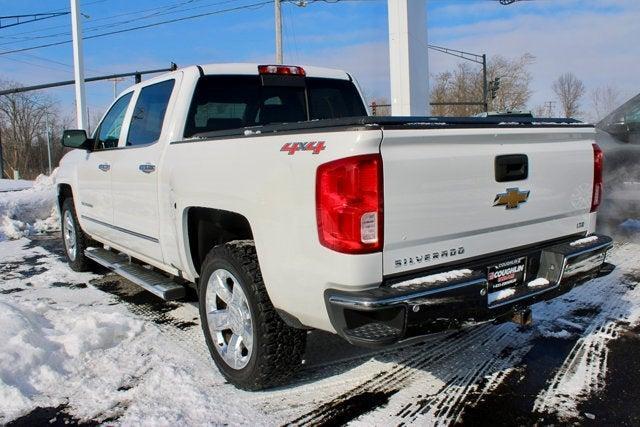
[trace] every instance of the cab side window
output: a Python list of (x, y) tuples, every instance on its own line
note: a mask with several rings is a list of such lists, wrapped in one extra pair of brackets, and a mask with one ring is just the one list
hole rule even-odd
[(132, 117), (126, 144), (128, 146), (142, 145), (154, 143), (159, 139), (169, 101), (176, 80), (168, 80), (141, 88)]
[(116, 101), (104, 118), (96, 132), (95, 141), (95, 150), (101, 150), (117, 147), (124, 118), (128, 107), (132, 97), (132, 92), (129, 92)]

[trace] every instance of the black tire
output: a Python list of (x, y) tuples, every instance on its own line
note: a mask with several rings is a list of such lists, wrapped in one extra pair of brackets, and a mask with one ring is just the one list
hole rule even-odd
[[(211, 355), (220, 371), (226, 379), (237, 387), (246, 390), (260, 390), (283, 383), (300, 367), (304, 353), (306, 342), (306, 331), (290, 327), (284, 323), (274, 308), (268, 296), (261, 274), (256, 253), (254, 242), (250, 240), (233, 241), (214, 247), (207, 255), (202, 266), (202, 273), (198, 291), (201, 322), (206, 342)], [(209, 328), (206, 307), (206, 293), (209, 280), (213, 273), (220, 269), (225, 269), (238, 279), (245, 296), (251, 314), (253, 337), (252, 351), (246, 366), (240, 369), (231, 368), (219, 353)]]
[[(85, 256), (84, 251), (89, 246), (92, 241), (81, 229), (76, 213), (73, 200), (72, 198), (68, 198), (63, 201), (61, 212), (61, 229), (63, 246), (66, 258), (71, 269), (78, 272), (83, 272), (90, 271), (93, 266), (93, 262)], [(65, 237), (66, 230), (65, 219), (68, 211), (73, 223), (75, 239), (75, 256), (71, 256), (67, 241)]]

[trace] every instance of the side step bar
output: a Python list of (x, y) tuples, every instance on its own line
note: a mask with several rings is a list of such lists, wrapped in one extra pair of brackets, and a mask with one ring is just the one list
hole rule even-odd
[(169, 278), (155, 271), (147, 269), (139, 265), (130, 262), (128, 256), (123, 254), (119, 254), (100, 248), (86, 248), (85, 255), (97, 263), (109, 269), (163, 299), (169, 301), (184, 298), (186, 294), (185, 287), (174, 282)]

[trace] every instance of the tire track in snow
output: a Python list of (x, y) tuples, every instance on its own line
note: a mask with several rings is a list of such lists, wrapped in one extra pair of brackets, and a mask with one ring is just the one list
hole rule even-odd
[[(359, 394), (393, 391), (383, 411), (375, 411), (362, 418), (362, 422), (370, 423), (401, 424), (408, 423), (449, 424), (459, 421), (465, 407), (479, 403), (485, 395), (494, 390), (522, 360), (533, 345), (532, 340), (541, 333), (539, 329), (559, 323), (581, 331), (584, 336), (600, 336), (609, 339), (615, 338), (617, 330), (612, 323), (606, 328), (597, 329), (598, 319), (617, 319), (624, 318), (622, 311), (615, 308), (620, 299), (611, 299), (608, 292), (620, 277), (613, 275), (584, 285), (573, 293), (547, 303), (540, 304), (536, 311), (542, 313), (542, 324), (536, 326), (536, 330), (520, 331), (516, 325), (486, 325), (464, 340), (456, 339), (458, 355), (453, 356), (440, 366), (437, 359), (431, 358), (431, 352), (401, 360), (396, 368), (382, 376), (363, 382), (350, 390), (326, 401), (303, 416), (293, 420), (291, 424), (320, 424), (330, 422), (332, 417), (339, 416), (341, 408), (354, 409), (346, 403)], [(594, 368), (589, 372), (594, 384), (602, 384), (603, 377), (602, 373), (606, 367), (606, 341), (592, 343), (581, 352), (579, 346), (570, 353), (577, 360), (588, 360)], [(628, 247), (624, 245), (611, 252), (615, 263), (619, 263), (618, 273), (628, 270), (631, 265), (638, 264), (638, 246)], [(600, 314), (593, 314), (592, 319), (586, 319), (582, 311), (590, 312), (594, 303), (602, 308)], [(422, 369), (428, 368), (436, 371), (437, 379)], [(483, 350), (478, 353), (464, 350), (477, 346)], [(589, 326), (583, 326), (580, 319), (591, 322)], [(354, 412), (351, 420), (362, 414)], [(588, 358), (589, 354), (604, 355)], [(432, 390), (425, 394), (424, 388)]]
[[(304, 368), (289, 386), (265, 392), (241, 394), (244, 404), (264, 407), (265, 420), (292, 420), (292, 424), (319, 424), (353, 420), (362, 415), (358, 421), (382, 424), (422, 423), (435, 424), (450, 424), (459, 421), (466, 407), (476, 405), (506, 379), (530, 349), (534, 332), (521, 330), (514, 324), (497, 325), (486, 324), (446, 335), (432, 336), (419, 344), (413, 343), (376, 351), (363, 351), (353, 356), (318, 358)], [(640, 251), (637, 245), (622, 245), (611, 253), (619, 267), (612, 275), (583, 286), (574, 292), (535, 309), (535, 317), (542, 315), (542, 327), (561, 324), (582, 330), (582, 338), (549, 382), (540, 412), (557, 410), (551, 402), (559, 397), (572, 369), (588, 358), (588, 384), (596, 384), (586, 392), (599, 391), (598, 384), (603, 384), (607, 358), (607, 342), (616, 337), (619, 329), (613, 320), (625, 319), (624, 297), (634, 290), (628, 288), (613, 297), (609, 294), (612, 283), (620, 281), (622, 273), (632, 271), (632, 266), (640, 264)], [(215, 369), (206, 349), (197, 317), (197, 308), (193, 303), (181, 302), (166, 310), (158, 310), (148, 305), (127, 303), (131, 311), (159, 324), (163, 334), (181, 347), (192, 352), (198, 359)], [(589, 306), (600, 308), (602, 312), (594, 314), (589, 326), (582, 325), (572, 313), (582, 310), (588, 311)], [(182, 321), (195, 323), (182, 329), (175, 324)], [(585, 339), (596, 335), (603, 340)], [(638, 283), (630, 278), (628, 286)]]
[[(614, 275), (596, 280), (594, 291), (604, 295), (600, 313), (596, 315), (579, 340), (549, 383), (548, 387), (538, 395), (533, 410), (542, 413), (555, 413), (564, 418), (576, 416), (578, 400), (584, 399), (603, 390), (606, 383), (606, 371), (609, 352), (608, 342), (617, 338), (626, 325), (637, 323), (640, 319), (637, 305), (640, 300), (640, 288), (637, 284), (640, 280), (640, 260), (637, 255), (638, 245), (626, 244), (616, 250), (613, 262), (618, 261), (618, 267)], [(610, 286), (617, 281), (621, 282), (621, 287)]]
[[(486, 368), (487, 360), (479, 360), (477, 366), (469, 370), (463, 359), (456, 356), (464, 352), (464, 349), (475, 348), (484, 341), (505, 336), (504, 332), (490, 324), (486, 324), (458, 332), (443, 340), (434, 342), (432, 348), (425, 350), (425, 345), (419, 344), (411, 348), (410, 354), (403, 359), (394, 361), (393, 367), (386, 371), (376, 373), (368, 380), (337, 396), (330, 399), (313, 410), (291, 421), (290, 424), (299, 425), (320, 424), (333, 422), (335, 418), (343, 418), (346, 411), (350, 411), (350, 420), (362, 415), (349, 404), (360, 395), (372, 395), (378, 393), (384, 393), (390, 396), (414, 382), (426, 370), (435, 365), (449, 365), (453, 362), (465, 367), (464, 369), (452, 370), (446, 381), (449, 385), (457, 381), (465, 382), (465, 377), (472, 377), (478, 372)], [(448, 408), (449, 401), (455, 401), (455, 396), (447, 396), (439, 402), (441, 408)]]

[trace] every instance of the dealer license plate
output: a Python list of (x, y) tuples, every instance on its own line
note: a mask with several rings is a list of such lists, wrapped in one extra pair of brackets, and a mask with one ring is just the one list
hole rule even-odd
[(504, 288), (516, 287), (524, 282), (526, 271), (526, 257), (522, 257), (502, 262), (498, 264), (488, 267), (487, 272), (487, 276), (489, 287), (489, 292), (500, 290)]

